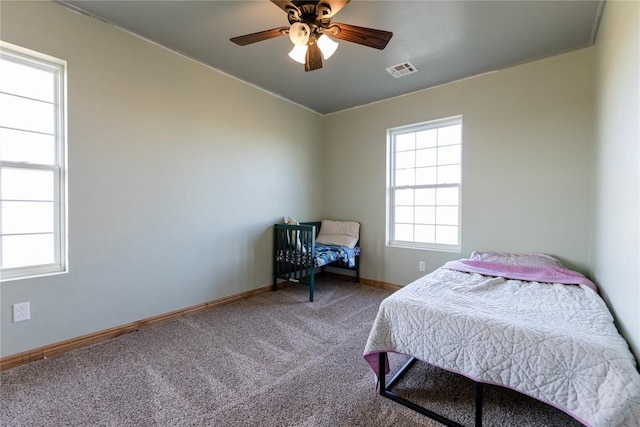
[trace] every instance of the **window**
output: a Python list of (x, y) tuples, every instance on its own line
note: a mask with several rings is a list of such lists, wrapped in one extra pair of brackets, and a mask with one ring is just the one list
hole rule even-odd
[(1, 213), (0, 254), (1, 280), (7, 280), (66, 271), (66, 226), (65, 192), (66, 186), (65, 153), (65, 112), (65, 62), (0, 41), (0, 121), (0, 191)]
[(389, 150), (388, 239), (390, 245), (414, 247), (428, 249), (455, 251), (460, 251), (460, 212), (462, 117), (456, 117), (419, 124), (390, 129), (388, 133)]

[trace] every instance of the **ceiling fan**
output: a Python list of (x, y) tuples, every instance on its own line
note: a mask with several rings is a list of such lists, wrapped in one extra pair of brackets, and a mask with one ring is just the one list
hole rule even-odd
[(383, 50), (393, 35), (393, 32), (340, 23), (332, 23), (331, 20), (335, 14), (348, 4), (351, 0), (324, 0), (316, 1), (298, 0), (288, 1), (270, 0), (277, 6), (286, 12), (290, 25), (231, 38), (232, 42), (242, 46), (288, 34), (295, 46), (289, 55), (293, 59), (305, 65), (305, 71), (310, 71), (322, 68), (322, 59), (328, 59), (335, 51), (338, 44), (327, 36)]

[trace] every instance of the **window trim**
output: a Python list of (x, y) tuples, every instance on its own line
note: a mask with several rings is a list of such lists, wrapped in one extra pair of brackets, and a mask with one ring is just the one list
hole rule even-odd
[[(417, 242), (396, 240), (394, 235), (395, 219), (395, 196), (394, 192), (396, 188), (395, 181), (395, 138), (399, 135), (460, 124), (462, 133), (463, 115), (458, 115), (445, 118), (432, 120), (424, 122), (391, 128), (387, 129), (387, 195), (386, 214), (387, 218), (386, 237), (387, 246), (446, 252), (460, 253), (462, 246), (462, 186), (463, 182), (462, 171), (462, 151), (460, 156), (461, 174), (460, 183), (433, 184), (407, 186), (403, 188), (419, 189), (426, 188), (458, 188), (458, 221), (457, 225), (458, 229), (457, 244), (453, 245), (447, 244)], [(462, 134), (460, 145), (462, 149)]]
[(54, 175), (54, 193), (53, 197), (54, 207), (54, 263), (0, 269), (1, 274), (0, 281), (2, 282), (64, 273), (68, 273), (68, 215), (67, 194), (68, 190), (67, 175), (68, 171), (67, 160), (67, 65), (66, 61), (9, 43), (0, 41), (0, 56), (9, 60), (31, 67), (53, 72), (54, 76), (54, 97), (53, 101), (55, 118), (54, 126), (55, 152), (54, 165), (7, 161), (0, 161), (2, 167), (18, 169), (35, 170), (51, 170)]

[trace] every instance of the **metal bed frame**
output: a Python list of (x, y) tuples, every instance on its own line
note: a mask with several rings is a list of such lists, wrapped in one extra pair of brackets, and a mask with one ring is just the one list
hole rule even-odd
[[(388, 382), (385, 382), (385, 372), (387, 364), (387, 353), (382, 351), (379, 355), (378, 376), (380, 384), (379, 394), (428, 417), (450, 427), (464, 427), (462, 424), (445, 417), (406, 399), (397, 395), (390, 391), (394, 384), (404, 376), (408, 372), (418, 359), (411, 357), (395, 374)], [(482, 427), (482, 411), (483, 389), (483, 383), (479, 382), (475, 382), (475, 427)]]
[[(273, 279), (272, 290), (277, 292), (278, 280), (282, 279), (297, 283), (305, 283), (309, 285), (309, 301), (313, 302), (315, 286), (315, 268), (313, 264), (313, 256), (305, 257), (306, 254), (315, 254), (316, 246), (315, 239), (320, 230), (321, 222), (304, 222), (299, 225), (274, 224), (273, 267)], [(356, 255), (354, 269), (335, 262), (327, 266), (334, 267), (355, 271), (355, 280), (358, 284), (360, 280), (360, 256)], [(278, 260), (278, 252), (287, 252), (289, 256), (295, 259), (307, 259), (306, 263), (297, 263), (286, 259)], [(292, 233), (296, 233), (300, 241), (300, 246), (291, 243)], [(324, 272), (326, 266), (322, 266), (320, 271)], [(357, 245), (359, 246), (359, 239)]]

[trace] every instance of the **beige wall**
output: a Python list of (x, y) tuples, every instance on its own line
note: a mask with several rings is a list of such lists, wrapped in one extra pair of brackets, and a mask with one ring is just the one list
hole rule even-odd
[[(472, 250), (490, 250), (519, 252), (542, 251), (556, 254), (569, 266), (585, 271), (589, 266), (590, 194), (591, 165), (594, 140), (593, 111), (594, 94), (593, 47), (542, 60), (328, 116), (326, 120), (326, 155), (325, 216), (362, 221), (363, 277), (403, 285), (419, 277), (418, 262), (424, 260), (429, 271), (439, 267), (447, 260), (468, 256)], [(385, 245), (386, 167), (386, 128), (454, 116), (463, 115), (462, 253), (448, 253), (389, 247)]]
[[(271, 225), (287, 214), (300, 218), (318, 219), (322, 201), (309, 195), (321, 193), (322, 164), (316, 160), (321, 156), (322, 117), (115, 28), (49, 2), (1, 2), (1, 40), (68, 60), (69, 256), (69, 274), (1, 283), (1, 352), (3, 356), (271, 284)], [(11, 323), (11, 304), (30, 301), (31, 321)]]
[(593, 275), (616, 319), (618, 327), (626, 337), (637, 357), (640, 358), (640, 2), (607, 1), (596, 42), (598, 87), (597, 94), (597, 140), (595, 162), (593, 257)]

